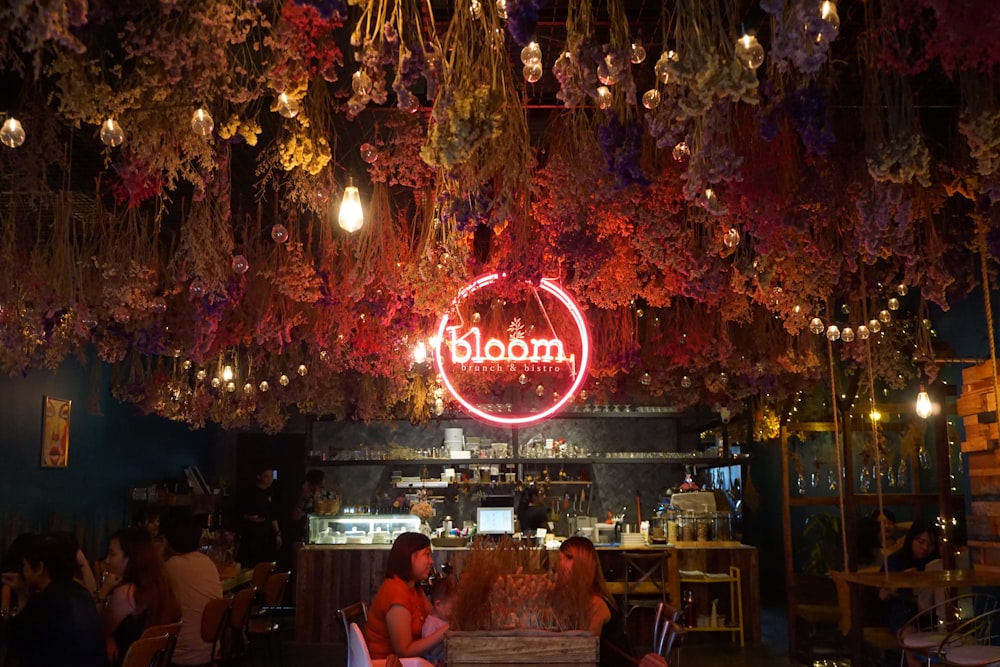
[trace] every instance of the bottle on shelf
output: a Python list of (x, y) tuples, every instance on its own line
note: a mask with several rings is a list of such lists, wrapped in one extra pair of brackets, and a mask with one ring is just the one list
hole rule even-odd
[(685, 592), (684, 601), (684, 613), (686, 620), (687, 627), (695, 627), (697, 623), (696, 610), (696, 606), (692, 589)]

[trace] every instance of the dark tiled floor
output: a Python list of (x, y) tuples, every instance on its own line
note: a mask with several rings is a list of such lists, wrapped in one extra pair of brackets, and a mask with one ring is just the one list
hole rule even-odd
[[(788, 667), (794, 664), (788, 658), (787, 637), (787, 625), (784, 607), (765, 605), (762, 609), (762, 645), (743, 649), (731, 644), (728, 639), (714, 640), (705, 635), (700, 635), (697, 641), (683, 641), (673, 655), (670, 667)], [(346, 664), (346, 647), (342, 644), (300, 644), (293, 641), (285, 641), (282, 648), (283, 666), (288, 667), (339, 667)], [(247, 661), (249, 665), (264, 664), (255, 653)]]

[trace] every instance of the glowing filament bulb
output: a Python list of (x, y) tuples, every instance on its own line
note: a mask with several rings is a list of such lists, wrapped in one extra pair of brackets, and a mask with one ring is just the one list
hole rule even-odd
[(223, 381), (228, 382), (234, 379), (234, 373), (233, 369), (231, 365), (225, 365), (223, 369), (222, 376)]
[(915, 410), (918, 416), (925, 419), (929, 417), (932, 412), (932, 404), (928, 393), (922, 385), (921, 385), (917, 396)]
[(346, 187), (345, 186), (338, 216), (338, 223), (341, 228), (350, 233), (360, 230), (364, 223), (363, 210), (361, 204), (359, 191), (351, 179)]

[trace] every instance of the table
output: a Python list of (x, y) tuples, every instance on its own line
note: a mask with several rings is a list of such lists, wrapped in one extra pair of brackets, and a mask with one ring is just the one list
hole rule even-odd
[(252, 580), (253, 568), (244, 568), (231, 577), (220, 578), (221, 587), (224, 594), (228, 593), (234, 589), (242, 586), (248, 583)]
[[(838, 595), (842, 618), (840, 626), (845, 635), (849, 632), (851, 641), (852, 664), (863, 665), (864, 653), (863, 627), (861, 623), (851, 623), (852, 618), (861, 618), (861, 596), (856, 593), (858, 586), (920, 589), (930, 588), (1000, 587), (1000, 571), (980, 569), (978, 570), (940, 570), (905, 572), (884, 572), (880, 571), (858, 572), (830, 572), (838, 584)], [(847, 601), (842, 598), (840, 593), (846, 593)]]

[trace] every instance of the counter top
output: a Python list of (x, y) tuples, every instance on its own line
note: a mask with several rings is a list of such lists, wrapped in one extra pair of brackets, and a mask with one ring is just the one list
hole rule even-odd
[[(657, 545), (633, 546), (624, 547), (618, 544), (596, 544), (595, 548), (599, 551), (662, 551), (667, 549), (686, 550), (722, 550), (745, 549), (756, 549), (756, 547), (739, 543), (729, 542), (706, 542), (702, 543), (692, 543)], [(312, 550), (339, 550), (350, 551), (354, 550), (367, 551), (387, 551), (391, 549), (391, 544), (316, 544), (314, 545), (303, 545), (301, 549)], [(469, 547), (458, 547), (434, 546), (433, 551), (468, 551)], [(555, 546), (548, 549), (554, 550)]]

